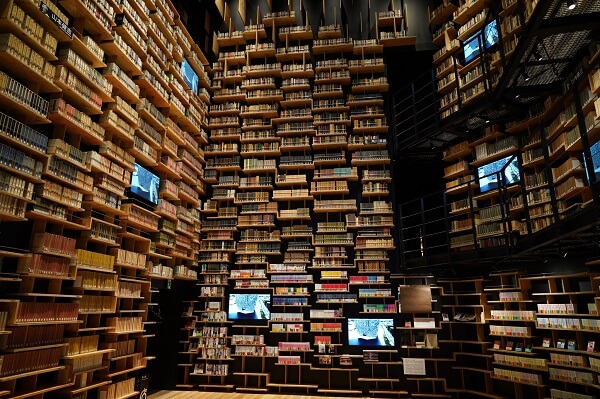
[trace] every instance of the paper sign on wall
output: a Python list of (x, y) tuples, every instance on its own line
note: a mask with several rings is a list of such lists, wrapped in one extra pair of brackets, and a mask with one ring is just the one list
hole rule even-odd
[(425, 359), (420, 358), (403, 358), (403, 367), (405, 375), (426, 375), (425, 363)]

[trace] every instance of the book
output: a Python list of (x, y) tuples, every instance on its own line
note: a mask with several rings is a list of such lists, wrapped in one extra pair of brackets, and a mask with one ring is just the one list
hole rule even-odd
[(550, 347), (552, 342), (551, 338), (545, 337), (542, 342), (542, 347), (547, 348), (549, 348)]
[(352, 359), (350, 356), (346, 355), (341, 355), (339, 360), (340, 366), (352, 366)]
[(565, 349), (566, 341), (565, 339), (560, 339), (557, 341), (556, 348), (561, 349)]
[(323, 343), (319, 343), (318, 346), (318, 353), (322, 354), (325, 353), (326, 353), (326, 345)]
[(501, 341), (499, 340), (495, 340), (494, 343), (493, 348), (496, 349), (500, 349)]
[(518, 342), (516, 345), (515, 350), (517, 352), (523, 352), (523, 344), (522, 342)]
[(569, 339), (567, 342), (567, 349), (572, 350), (577, 350), (577, 345), (575, 340), (573, 339)]
[(510, 351), (514, 350), (513, 349), (513, 345), (514, 345), (513, 341), (507, 341), (506, 345), (505, 350)]
[(332, 360), (331, 356), (327, 355), (322, 355), (320, 356), (319, 357), (319, 364), (322, 365), (330, 365), (332, 364)]
[(595, 341), (588, 341), (586, 351), (589, 352), (595, 352)]

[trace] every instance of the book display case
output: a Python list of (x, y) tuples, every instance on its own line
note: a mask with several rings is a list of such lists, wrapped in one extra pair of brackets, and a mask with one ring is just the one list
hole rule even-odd
[[(209, 96), (199, 96), (188, 86), (179, 68), (186, 60), (207, 88), (206, 58), (196, 46), (171, 1), (82, 2), (77, 0), (35, 2), (18, 0), (3, 2), (0, 7), (2, 44), (0, 73), (2, 170), (2, 237), (13, 232), (26, 238), (26, 245), (11, 249), (3, 242), (0, 284), (3, 295), (2, 303), (0, 395), (16, 398), (69, 397), (73, 398), (102, 397), (110, 399), (133, 397), (146, 388), (138, 382), (151, 357), (148, 351), (149, 341), (154, 335), (151, 308), (156, 305), (154, 280), (195, 278), (194, 264), (199, 246), (199, 219), (200, 197), (205, 195), (203, 145), (207, 143), (206, 124)], [(143, 188), (147, 201), (136, 200), (130, 181)], [(148, 181), (141, 168), (154, 174), (157, 181)]]

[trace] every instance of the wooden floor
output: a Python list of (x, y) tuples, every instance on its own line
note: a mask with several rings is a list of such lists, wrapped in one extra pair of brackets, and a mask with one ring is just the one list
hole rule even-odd
[[(150, 395), (148, 399), (279, 399), (283, 398), (292, 399), (323, 399), (325, 396), (294, 395), (272, 394), (252, 394), (228, 392), (215, 392), (193, 391), (171, 391), (163, 390)], [(359, 398), (355, 396), (346, 398), (339, 396), (334, 396), (338, 399), (356, 399)]]

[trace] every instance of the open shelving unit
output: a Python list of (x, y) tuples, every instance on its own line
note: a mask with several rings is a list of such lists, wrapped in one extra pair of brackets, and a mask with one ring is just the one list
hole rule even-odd
[[(1, 271), (15, 277), (2, 280), (3, 307), (8, 323), (0, 329), (4, 333), (0, 347), (3, 364), (0, 391), (9, 397), (125, 398), (135, 396), (147, 388), (145, 369), (153, 358), (150, 347), (157, 323), (154, 310), (160, 280), (193, 278), (199, 243), (199, 206), (206, 189), (203, 180), (203, 145), (207, 143), (206, 125), (207, 102), (188, 86), (180, 71), (182, 61), (188, 60), (206, 88), (205, 56), (194, 43), (173, 3), (166, 1), (87, 2), (76, 0), (34, 2), (15, 0), (0, 5), (2, 46), (0, 126), (0, 146), (10, 152), (2, 163), (2, 209), (0, 217), (3, 238), (11, 229), (24, 238), (21, 249), (1, 252)], [(146, 190), (149, 202), (137, 201), (129, 191), (132, 175)], [(148, 182), (137, 165), (150, 169), (161, 183)]]

